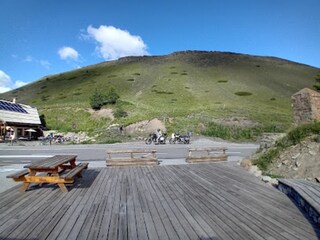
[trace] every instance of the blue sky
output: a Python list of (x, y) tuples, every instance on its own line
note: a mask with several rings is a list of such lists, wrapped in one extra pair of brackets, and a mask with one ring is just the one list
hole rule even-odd
[(0, 0), (0, 92), (8, 91), (51, 74), (63, 72), (81, 67), (130, 55), (163, 55), (182, 50), (226, 51), (264, 56), (274, 56), (314, 66), (320, 68), (320, 19), (319, 15), (320, 5), (320, 0), (196, 0), (160, 0), (92, 0), (88, 1), (70, 0)]

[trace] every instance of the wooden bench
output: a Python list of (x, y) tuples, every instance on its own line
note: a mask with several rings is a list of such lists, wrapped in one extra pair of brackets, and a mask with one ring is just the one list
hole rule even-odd
[(62, 191), (68, 191), (65, 184), (74, 182), (74, 177), (76, 176), (81, 177), (81, 171), (88, 167), (88, 163), (81, 163), (77, 165), (75, 163), (76, 155), (55, 155), (55, 156), (37, 161), (30, 164), (24, 166), (25, 169), (9, 175), (8, 174), (7, 178), (11, 178), (17, 182), (24, 182), (20, 190), (22, 192), (27, 190), (31, 183), (38, 183), (41, 185), (44, 183), (55, 183), (59, 186)]
[(61, 178), (66, 180), (70, 180), (74, 181), (74, 177), (76, 176), (78, 177), (82, 177), (82, 174), (81, 173), (83, 169), (87, 169), (89, 163), (81, 163), (79, 164), (74, 168), (67, 172), (62, 174), (60, 177)]
[[(135, 149), (133, 150), (109, 150), (105, 153), (107, 153), (106, 165), (109, 166), (129, 166), (154, 165), (158, 165), (158, 160), (156, 154), (156, 150), (142, 149)], [(114, 155), (118, 155), (115, 158)]]
[(23, 169), (23, 170), (16, 172), (6, 176), (8, 178), (14, 178), (12, 179), (17, 180), (22, 177), (28, 174), (29, 174), (29, 170), (27, 169)]
[(227, 147), (211, 147), (209, 148), (191, 148), (190, 147), (188, 156), (186, 158), (186, 162), (191, 163), (210, 162), (222, 161), (226, 161), (228, 156), (227, 157), (226, 150), (227, 152)]

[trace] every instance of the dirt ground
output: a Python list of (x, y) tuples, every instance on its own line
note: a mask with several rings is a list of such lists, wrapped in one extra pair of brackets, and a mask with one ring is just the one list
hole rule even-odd
[(270, 168), (272, 174), (281, 176), (286, 178), (303, 179), (314, 180), (320, 176), (320, 143), (314, 141), (314, 136), (309, 138), (297, 145), (290, 147), (286, 151), (282, 152), (279, 158), (275, 159)]

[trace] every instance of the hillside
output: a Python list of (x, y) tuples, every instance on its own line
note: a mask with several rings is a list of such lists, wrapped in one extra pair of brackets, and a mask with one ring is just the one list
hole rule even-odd
[[(62, 129), (93, 132), (98, 129), (102, 130), (111, 124), (118, 123), (125, 125), (148, 119), (159, 118), (166, 122), (169, 128), (199, 132), (213, 119), (223, 121), (231, 119), (247, 119), (254, 123), (267, 129), (287, 129), (291, 123), (291, 105), (290, 98), (292, 94), (305, 87), (312, 87), (315, 83), (315, 76), (319, 73), (320, 69), (272, 57), (261, 57), (224, 52), (213, 52), (185, 51), (162, 56), (126, 57), (116, 61), (106, 62), (59, 74), (45, 77), (26, 86), (7, 93), (1, 94), (0, 98), (10, 100), (15, 97), (21, 102), (36, 106), (41, 114), (44, 114), (49, 127)], [(96, 89), (105, 92), (113, 87), (120, 96), (121, 102), (113, 106), (106, 106), (114, 109), (120, 108), (128, 113), (128, 117), (117, 119), (93, 117), (89, 110), (89, 98)]]

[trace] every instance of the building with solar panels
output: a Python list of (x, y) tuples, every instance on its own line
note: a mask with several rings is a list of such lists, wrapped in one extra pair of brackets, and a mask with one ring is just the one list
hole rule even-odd
[(19, 103), (16, 103), (15, 98), (12, 102), (4, 100), (0, 100), (0, 138), (2, 141), (9, 140), (22, 139), (26, 139), (31, 140), (40, 130), (41, 123), (38, 112), (36, 108), (31, 106)]

